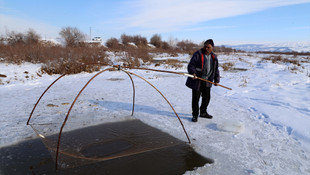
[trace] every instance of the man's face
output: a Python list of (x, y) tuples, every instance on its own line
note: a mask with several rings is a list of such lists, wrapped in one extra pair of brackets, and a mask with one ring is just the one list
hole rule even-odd
[(212, 45), (211, 44), (208, 44), (204, 45), (205, 50), (209, 53), (211, 53), (213, 49)]

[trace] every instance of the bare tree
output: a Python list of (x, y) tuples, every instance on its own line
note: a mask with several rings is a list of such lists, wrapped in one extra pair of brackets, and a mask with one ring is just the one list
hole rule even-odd
[(26, 44), (38, 44), (41, 38), (41, 36), (34, 31), (36, 30), (30, 29), (29, 29), (26, 34), (24, 39)]
[(73, 47), (81, 45), (79, 44), (85, 41), (86, 35), (79, 30), (78, 28), (74, 27), (64, 27), (59, 33), (59, 34), (64, 40), (66, 46)]
[(155, 47), (160, 48), (162, 47), (162, 43), (161, 36), (159, 34), (155, 34), (151, 37), (150, 42), (150, 43), (154, 45)]

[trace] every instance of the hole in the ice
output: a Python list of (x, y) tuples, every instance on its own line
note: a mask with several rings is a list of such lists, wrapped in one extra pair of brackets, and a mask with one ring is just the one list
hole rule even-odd
[[(59, 163), (60, 168), (56, 173), (63, 174), (131, 174), (140, 175), (161, 174), (165, 175), (176, 174), (183, 174), (187, 171), (191, 171), (198, 167), (213, 163), (214, 161), (199, 154), (187, 143), (148, 125), (138, 120), (128, 120), (126, 121), (102, 124), (65, 132), (63, 134), (62, 141), (60, 146)], [(1, 164), (1, 174), (5, 175), (14, 174), (55, 174), (55, 140), (57, 142), (58, 134), (41, 138), (43, 143), (38, 139), (26, 141), (13, 146), (0, 149), (0, 155), (5, 163)], [(44, 146), (44, 144), (49, 148), (50, 154)]]
[(121, 152), (126, 150), (132, 147), (132, 144), (129, 142), (125, 140), (113, 140), (113, 141), (98, 143), (90, 144), (83, 147), (80, 152), (81, 153), (86, 157), (90, 157), (89, 158), (93, 157), (98, 158), (112, 155), (117, 153), (121, 153)]

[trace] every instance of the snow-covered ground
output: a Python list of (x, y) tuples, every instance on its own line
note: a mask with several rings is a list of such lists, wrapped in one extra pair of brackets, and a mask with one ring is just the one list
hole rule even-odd
[[(234, 63), (234, 70), (224, 71), (221, 67), (221, 84), (232, 88), (232, 91), (219, 87), (213, 87), (208, 112), (214, 116), (213, 120), (199, 119), (197, 123), (191, 122), (191, 90), (185, 86), (186, 77), (179, 75), (139, 70), (128, 70), (144, 77), (158, 88), (168, 99), (180, 117), (191, 139), (193, 148), (200, 154), (215, 160), (215, 164), (207, 165), (185, 174), (310, 174), (310, 93), (310, 67), (309, 58), (300, 56), (296, 58), (292, 56), (283, 56), (301, 60), (301, 66), (297, 67), (288, 63), (274, 63), (261, 59), (271, 55), (238, 53), (231, 55), (219, 54), (219, 60), (221, 64), (229, 62)], [(8, 76), (1, 79), (0, 92), (0, 123), (0, 146), (5, 146), (36, 136), (30, 126), (26, 126), (26, 122), (35, 103), (41, 94), (59, 75), (50, 76), (40, 73), (40, 65), (26, 63), (19, 65), (0, 63), (0, 74)], [(113, 71), (103, 73), (94, 79), (85, 90), (77, 102), (70, 116), (67, 129), (96, 124), (100, 122), (112, 121), (117, 118), (122, 120), (131, 114), (132, 96), (131, 82), (127, 75), (120, 71)], [(170, 107), (158, 92), (141, 79), (133, 76), (136, 89), (136, 96), (135, 117), (182, 140), (188, 141), (179, 122)], [(34, 114), (31, 123), (48, 123), (61, 124), (69, 107), (77, 93), (95, 73), (81, 73), (76, 75), (69, 75), (59, 80), (43, 98)], [(186, 62), (182, 68), (174, 68), (166, 65), (156, 66), (152, 64), (146, 66), (149, 68), (182, 72), (186, 72)], [(179, 55), (179, 60), (189, 62), (190, 55)], [(168, 55), (158, 55), (154, 59), (167, 59)], [(236, 130), (234, 125), (242, 126)], [(114, 58), (110, 52), (110, 57)]]

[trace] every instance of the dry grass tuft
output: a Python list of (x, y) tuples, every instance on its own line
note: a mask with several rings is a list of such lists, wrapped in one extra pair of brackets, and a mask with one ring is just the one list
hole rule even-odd
[(284, 58), (280, 55), (274, 55), (276, 56), (264, 57), (263, 60), (271, 60), (273, 64), (274, 63), (289, 63), (299, 66), (301, 65), (299, 61), (299, 60), (291, 58), (292, 59), (286, 58)]
[(234, 66), (234, 63), (230, 62), (225, 63), (221, 64), (222, 67), (224, 71), (232, 70)]

